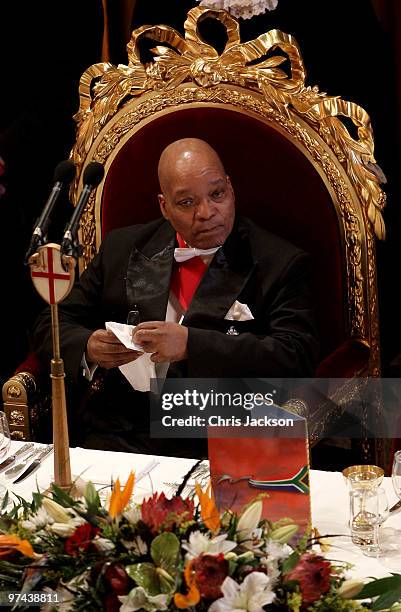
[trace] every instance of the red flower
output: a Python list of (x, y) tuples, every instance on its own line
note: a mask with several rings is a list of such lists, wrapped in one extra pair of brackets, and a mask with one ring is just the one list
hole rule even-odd
[(123, 566), (115, 563), (109, 565), (106, 570), (104, 574), (104, 578), (111, 591), (117, 595), (125, 595), (129, 593), (130, 587), (131, 582), (129, 577)]
[(99, 529), (94, 527), (88, 523), (86, 523), (77, 527), (74, 532), (65, 542), (65, 552), (72, 556), (78, 556), (82, 552), (87, 551), (91, 544), (93, 539), (99, 531)]
[(315, 602), (321, 595), (326, 593), (330, 587), (330, 583), (331, 567), (330, 563), (314, 553), (306, 553), (301, 556), (300, 560), (293, 570), (286, 575), (286, 581), (294, 580), (299, 582), (302, 595), (302, 599), (303, 605)]
[(119, 611), (122, 604), (121, 603), (118, 598), (118, 595), (114, 593), (108, 593), (105, 597), (103, 603), (104, 608), (103, 608), (105, 612), (117, 612)]
[(174, 525), (179, 525), (184, 522), (191, 520), (194, 512), (194, 504), (192, 500), (186, 499), (176, 496), (168, 500), (162, 492), (159, 496), (156, 492), (154, 495), (143, 502), (141, 507), (142, 519), (150, 528), (154, 532), (158, 531), (162, 526), (164, 530), (171, 531)]
[(224, 554), (221, 553), (217, 555), (202, 555), (193, 560), (192, 567), (196, 584), (202, 597), (209, 599), (216, 599), (222, 596), (221, 586), (228, 574), (229, 566), (228, 561), (224, 558)]

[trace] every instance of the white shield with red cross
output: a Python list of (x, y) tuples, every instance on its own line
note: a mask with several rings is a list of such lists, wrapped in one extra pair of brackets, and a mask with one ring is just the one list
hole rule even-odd
[(37, 254), (32, 257), (30, 263), (32, 281), (37, 291), (46, 302), (53, 305), (62, 301), (69, 294), (74, 282), (74, 266), (70, 258), (67, 259), (69, 269), (66, 273), (62, 265), (60, 249), (60, 245), (52, 243), (39, 247)]

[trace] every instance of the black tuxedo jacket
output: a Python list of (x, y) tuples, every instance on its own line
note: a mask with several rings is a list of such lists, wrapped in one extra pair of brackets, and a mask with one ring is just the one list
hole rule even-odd
[[(285, 241), (263, 230), (246, 218), (238, 218), (235, 222), (233, 230), (223, 246), (215, 255), (201, 281), (183, 321), (188, 328), (188, 359), (170, 365), (168, 376), (186, 376), (191, 378), (280, 377), (306, 377), (312, 375), (318, 348), (309, 285), (310, 257)], [(164, 320), (169, 296), (171, 274), (174, 262), (175, 232), (169, 223), (162, 219), (143, 225), (138, 225), (115, 230), (106, 236), (95, 259), (83, 274), (71, 293), (60, 306), (61, 348), (67, 375), (75, 381), (82, 377), (80, 364), (89, 337), (94, 330), (104, 327), (106, 321), (126, 322), (128, 312), (137, 305), (141, 320)], [(110, 412), (122, 414), (125, 400), (121, 395), (133, 392), (118, 369), (106, 373), (106, 385), (114, 390), (108, 393), (103, 415), (97, 409), (83, 428), (115, 430), (128, 433), (136, 419), (127, 411), (117, 424), (110, 425)], [(38, 320), (34, 334), (36, 349), (48, 361), (51, 351), (50, 314), (47, 309)], [(229, 321), (225, 316), (235, 300), (247, 304), (254, 318), (248, 321)], [(232, 325), (239, 335), (226, 334)], [(135, 396), (147, 395), (136, 391)], [(137, 427), (147, 429), (143, 423)], [(118, 404), (117, 412), (113, 404)]]
[[(188, 360), (170, 367), (170, 374), (192, 377), (306, 377), (312, 375), (317, 354), (317, 342), (309, 284), (310, 257), (282, 239), (263, 230), (246, 218), (236, 219), (233, 231), (222, 248), (216, 253), (197, 290), (183, 321), (189, 330), (188, 347)], [(165, 319), (175, 247), (175, 232), (167, 221), (159, 220), (146, 224), (117, 229), (106, 236), (95, 259), (82, 276), (67, 299), (60, 306), (61, 347), (67, 374), (75, 380), (79, 377), (81, 360), (89, 337), (94, 330), (104, 327), (105, 321), (126, 322), (128, 312), (137, 304), (141, 321)], [(34, 336), (37, 351), (48, 359), (51, 351), (49, 313), (47, 309), (38, 320)], [(229, 321), (224, 318), (235, 300), (248, 305), (255, 319), (247, 321)], [(239, 333), (235, 336), (226, 334), (231, 325)]]

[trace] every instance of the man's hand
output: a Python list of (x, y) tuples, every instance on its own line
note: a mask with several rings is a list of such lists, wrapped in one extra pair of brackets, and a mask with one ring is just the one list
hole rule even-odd
[(87, 361), (98, 365), (106, 369), (115, 368), (135, 360), (144, 353), (126, 348), (111, 331), (99, 329), (94, 332), (89, 338), (87, 344), (86, 353)]
[(152, 353), (151, 360), (156, 363), (165, 362), (173, 362), (182, 360), (187, 358), (187, 349), (188, 331), (187, 327), (171, 322), (150, 321), (141, 323), (135, 328), (133, 335), (134, 342), (143, 346), (144, 351), (148, 353)]

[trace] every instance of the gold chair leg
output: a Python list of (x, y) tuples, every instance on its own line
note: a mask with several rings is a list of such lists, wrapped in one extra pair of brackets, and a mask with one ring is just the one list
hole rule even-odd
[(2, 392), (4, 411), (8, 419), (12, 439), (15, 440), (23, 441), (32, 439), (32, 415), (30, 414), (29, 399), (36, 390), (36, 381), (32, 374), (25, 372), (20, 372), (9, 379), (3, 386)]

